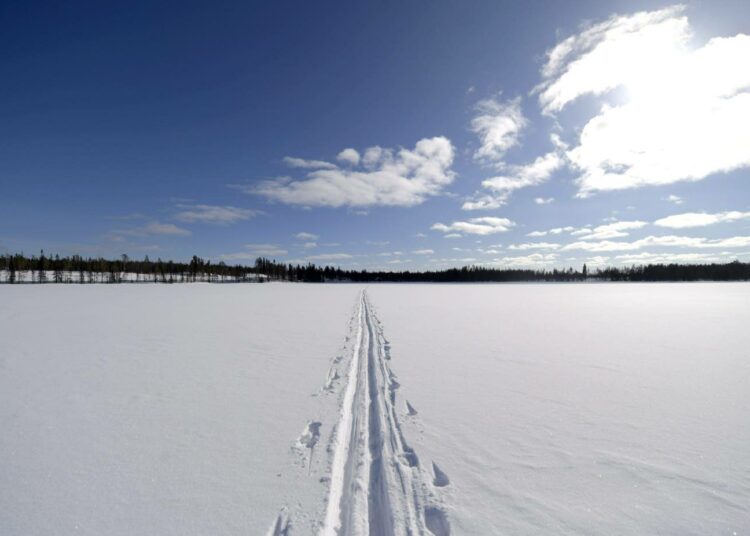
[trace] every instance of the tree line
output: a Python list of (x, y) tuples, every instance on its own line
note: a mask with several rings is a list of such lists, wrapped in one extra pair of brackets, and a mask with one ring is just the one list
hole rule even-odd
[(320, 267), (311, 264), (303, 266), (279, 263), (261, 257), (256, 262), (256, 270), (272, 279), (311, 282), (341, 281), (360, 282), (440, 282), (444, 283), (463, 282), (564, 282), (587, 281), (695, 281), (703, 280), (720, 281), (750, 281), (750, 264), (737, 261), (721, 264), (655, 264), (600, 268), (589, 270), (585, 263), (581, 269), (504, 269), (477, 265), (431, 271), (389, 271), (345, 270), (328, 266)]
[(29, 257), (22, 254), (4, 255), (0, 257), (0, 271), (5, 274), (0, 281), (8, 283), (112, 283), (135, 282), (179, 283), (196, 282), (238, 282), (259, 280), (256, 271), (251, 267), (240, 265), (228, 265), (223, 262), (214, 263), (194, 255), (189, 262), (163, 261), (160, 258), (153, 262), (147, 255), (143, 260), (134, 260), (123, 254), (119, 259), (87, 258), (77, 255), (62, 257), (58, 255), (46, 256), (42, 250), (39, 255)]
[(28, 257), (22, 254), (0, 255), (0, 283), (112, 283), (135, 282), (177, 283), (200, 282), (241, 282), (273, 280), (299, 282), (542, 282), (609, 281), (750, 281), (750, 264), (737, 261), (721, 264), (654, 264), (588, 269), (585, 263), (581, 269), (510, 269), (475, 266), (429, 271), (393, 271), (343, 270), (339, 267), (280, 263), (263, 257), (258, 258), (253, 265), (228, 265), (223, 262), (214, 263), (194, 255), (189, 262), (151, 260), (147, 256), (142, 260), (134, 260), (123, 254), (119, 259), (85, 258), (77, 255), (62, 257), (58, 255), (46, 256), (43, 251), (37, 256)]

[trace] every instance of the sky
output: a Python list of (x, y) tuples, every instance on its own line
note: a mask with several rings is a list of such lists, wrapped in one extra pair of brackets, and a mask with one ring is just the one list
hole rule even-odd
[(258, 255), (293, 263), (311, 262), (357, 269), (416, 270), (478, 264), (514, 268), (590, 267), (658, 262), (750, 262), (750, 4), (740, 1), (671, 3), (640, 1), (616, 2), (387, 1), (369, 2), (0, 2), (0, 253), (23, 252), (183, 260), (195, 255), (232, 264), (252, 264)]

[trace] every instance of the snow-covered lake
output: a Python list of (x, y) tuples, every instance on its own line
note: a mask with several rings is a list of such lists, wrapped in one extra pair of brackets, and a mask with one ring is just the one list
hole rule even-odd
[(276, 534), (374, 533), (495, 534), (745, 534), (750, 528), (750, 284), (387, 285), (353, 285), (0, 285), (0, 535), (82, 534), (264, 535), (277, 519)]

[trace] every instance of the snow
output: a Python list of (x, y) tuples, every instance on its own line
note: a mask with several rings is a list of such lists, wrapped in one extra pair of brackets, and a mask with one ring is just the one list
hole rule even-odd
[[(325, 379), (329, 361), (340, 353), (360, 288), (352, 286), (273, 284), (258, 285), (1, 285), (0, 292), (0, 533), (5, 536), (54, 534), (133, 535), (264, 534), (290, 495), (289, 476), (307, 480), (306, 467), (291, 466), (292, 446), (310, 416), (311, 398)], [(322, 501), (326, 487), (317, 481), (299, 491), (303, 504)]]
[(389, 340), (404, 394), (419, 412), (419, 423), (406, 422), (405, 432), (422, 458), (435, 461), (450, 479), (449, 518), (454, 534), (745, 534), (750, 528), (750, 359), (750, 284), (699, 283), (695, 284), (372, 285), (368, 292)]
[(749, 365), (750, 285), (739, 283), (659, 284), (370, 285), (315, 285), (273, 283), (261, 285), (0, 285), (0, 534), (267, 534), (271, 536), (310, 534), (666, 534), (744, 534), (750, 527), (750, 414)]

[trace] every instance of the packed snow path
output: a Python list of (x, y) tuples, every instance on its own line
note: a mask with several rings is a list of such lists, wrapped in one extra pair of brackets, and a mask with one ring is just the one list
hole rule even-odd
[(338, 424), (336, 429), (329, 491), (325, 521), (320, 534), (324, 536), (361, 535), (381, 536), (434, 534), (438, 536), (447, 536), (450, 530), (444, 511), (435, 505), (427, 505), (430, 492), (422, 476), (418, 456), (405, 442), (395, 407), (396, 391), (400, 387), (388, 365), (388, 349), (364, 290), (360, 297), (357, 319), (355, 342)]

